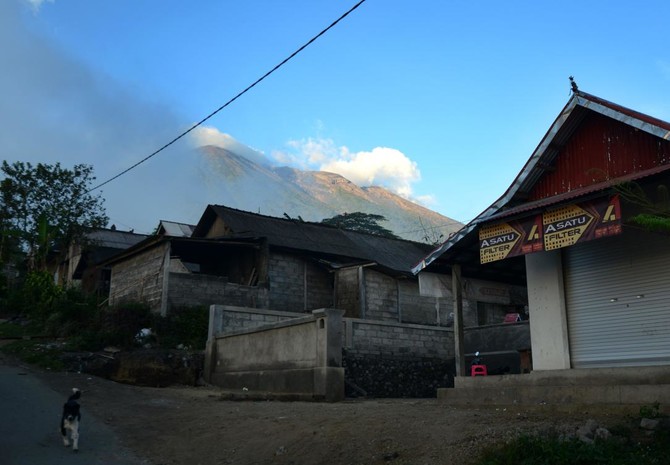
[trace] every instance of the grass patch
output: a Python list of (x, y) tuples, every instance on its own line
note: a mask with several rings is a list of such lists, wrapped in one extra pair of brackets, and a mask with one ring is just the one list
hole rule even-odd
[(522, 436), (503, 445), (487, 449), (476, 465), (591, 465), (595, 464), (612, 465), (647, 465), (666, 464), (670, 455), (670, 434), (666, 431), (659, 431), (654, 436), (644, 437), (639, 441), (629, 437), (614, 436), (607, 440), (597, 441), (591, 444), (585, 443), (576, 439), (565, 439), (555, 436), (550, 437), (532, 436)]
[(0, 324), (0, 338), (19, 338), (31, 336), (36, 336), (41, 334), (42, 332), (41, 328), (34, 324), (20, 324), (9, 321)]
[(1, 347), (2, 351), (18, 358), (25, 362), (39, 367), (45, 369), (56, 371), (63, 370), (64, 366), (60, 358), (63, 352), (63, 344), (56, 342), (47, 342), (40, 340), (27, 339), (12, 342)]

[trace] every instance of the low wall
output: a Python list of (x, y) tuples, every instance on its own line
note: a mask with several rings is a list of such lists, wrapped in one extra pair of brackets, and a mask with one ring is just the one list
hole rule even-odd
[[(434, 397), (437, 389), (454, 386), (454, 337), (452, 328), (349, 318), (341, 318), (340, 343), (341, 355), (346, 397)], [(314, 315), (298, 312), (289, 312), (243, 307), (216, 305), (210, 308), (209, 341), (218, 341), (225, 336), (248, 334), (248, 343), (254, 339), (259, 339), (242, 351), (230, 347), (227, 355), (237, 357), (250, 365), (258, 363), (252, 354), (265, 350), (275, 337), (270, 329), (291, 326), (306, 318), (311, 319)], [(468, 364), (475, 351), (481, 351), (490, 374), (522, 373), (522, 358), (530, 347), (530, 335), (528, 321), (466, 328), (464, 334)], [(285, 330), (289, 340), (280, 339), (282, 344), (302, 344), (301, 340), (312, 338), (311, 332), (295, 329)], [(220, 361), (208, 341), (208, 350), (205, 362), (205, 374), (218, 370), (217, 376), (222, 377), (222, 368), (214, 366)], [(271, 372), (276, 381), (283, 362), (270, 359), (262, 361), (270, 365), (259, 364), (253, 369)], [(234, 384), (230, 375), (225, 383), (238, 389), (261, 386), (250, 381)], [(298, 365), (307, 359), (296, 356), (290, 363)], [(232, 359), (229, 369), (244, 371)], [(288, 381), (281, 381), (284, 390), (289, 392)], [(284, 365), (287, 370), (304, 369)], [(231, 346), (235, 339), (228, 339)], [(295, 371), (292, 376), (299, 376)], [(256, 336), (249, 335), (258, 332)]]
[(435, 397), (437, 388), (453, 386), (453, 379), (455, 371), (453, 329), (440, 327), (345, 318), (344, 325), (345, 348), (343, 358), (343, 363), (345, 370), (346, 394), (349, 398), (361, 396), (383, 398), (396, 397)]
[[(342, 325), (340, 345), (342, 352), (341, 365), (344, 369), (346, 396), (389, 397), (434, 397), (437, 388), (453, 386), (454, 366), (454, 353), (453, 330), (449, 328), (349, 318), (342, 318)], [(290, 325), (305, 318), (306, 313), (272, 311), (268, 310), (217, 305), (211, 307), (209, 340), (221, 341), (220, 336), (257, 332), (260, 340), (274, 338), (266, 329), (281, 326), (288, 320)], [(235, 356), (247, 363), (255, 363), (253, 356), (249, 360), (248, 355), (265, 347), (261, 344), (257, 347), (248, 347), (243, 351), (237, 351)], [(206, 361), (206, 374), (218, 361), (213, 349)], [(310, 332), (302, 332), (295, 329), (292, 334), (295, 339), (311, 338)], [(257, 369), (279, 366), (279, 360), (273, 360), (270, 367), (258, 365)], [(247, 384), (235, 389), (250, 388)]]
[(309, 314), (249, 328), (217, 333), (216, 329), (225, 309), (221, 306), (211, 306), (210, 311), (210, 327), (205, 359), (205, 374), (208, 381), (225, 389), (244, 390), (319, 400), (336, 401), (344, 398), (344, 371), (342, 367), (342, 311), (334, 309), (318, 309)]
[(488, 375), (511, 374), (517, 374), (528, 372), (532, 369), (530, 357), (530, 350), (531, 346), (529, 321), (522, 321), (515, 323), (499, 324), (474, 327), (465, 327), (464, 332), (464, 345), (466, 354), (466, 364), (470, 364), (475, 352), (479, 351), (483, 360), (482, 361), (488, 368)]

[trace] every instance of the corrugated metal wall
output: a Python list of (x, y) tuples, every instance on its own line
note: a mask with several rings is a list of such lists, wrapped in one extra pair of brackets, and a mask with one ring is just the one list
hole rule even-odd
[(561, 149), (556, 160), (555, 170), (547, 173), (534, 187), (529, 200), (537, 200), (568, 192), (572, 190), (633, 173), (643, 171), (670, 162), (670, 141), (666, 141), (596, 113), (591, 113), (586, 117), (577, 131)]
[(565, 249), (564, 258), (565, 281), (571, 358), (573, 368), (657, 365), (670, 363), (670, 246), (668, 237), (634, 230), (625, 230), (623, 235), (594, 241)]

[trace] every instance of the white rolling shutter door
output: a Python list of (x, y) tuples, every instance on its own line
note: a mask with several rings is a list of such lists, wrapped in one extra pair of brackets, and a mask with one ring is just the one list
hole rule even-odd
[(670, 237), (626, 229), (621, 236), (600, 239), (567, 248), (564, 253), (565, 286), (571, 358), (573, 368), (632, 366), (670, 364), (670, 244)]

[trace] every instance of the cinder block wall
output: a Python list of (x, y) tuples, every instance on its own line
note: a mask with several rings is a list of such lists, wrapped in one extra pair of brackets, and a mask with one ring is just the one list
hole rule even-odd
[(400, 292), (400, 308), (401, 310), (400, 321), (404, 323), (409, 323), (429, 325), (447, 326), (450, 322), (449, 314), (453, 312), (453, 300), (449, 298), (428, 297), (419, 295), (419, 285), (417, 281), (404, 280), (399, 282)]
[(110, 306), (130, 301), (147, 303), (153, 311), (160, 311), (164, 272), (164, 256), (170, 244), (166, 242), (126, 261), (113, 265), (109, 298)]
[[(269, 303), (268, 308), (281, 311), (310, 311), (317, 308), (327, 308), (333, 306), (333, 276), (325, 270), (296, 256), (273, 252), (269, 258), (268, 274), (269, 288)], [(310, 292), (305, 292), (306, 282)]]
[(398, 291), (396, 283), (396, 279), (386, 275), (370, 269), (365, 269), (365, 280), (366, 308), (364, 318), (373, 320), (392, 321), (399, 322), (398, 296)]
[(454, 357), (454, 342), (452, 329), (409, 324), (405, 324), (370, 320), (350, 319), (345, 319), (345, 348), (351, 353), (374, 355), (396, 356), (416, 359), (425, 358), (434, 358), (447, 359)]
[(352, 397), (363, 395), (369, 397), (435, 397), (438, 388), (453, 386), (453, 379), (455, 371), (453, 330), (445, 328), (365, 320), (345, 319), (345, 346), (343, 361), (347, 383), (346, 395)]
[[(366, 395), (372, 397), (435, 397), (437, 388), (453, 385), (454, 365), (453, 355), (454, 351), (453, 330), (445, 328), (358, 319), (344, 318), (342, 340), (343, 349), (342, 364), (345, 369), (348, 396)], [(302, 312), (284, 312), (223, 306), (212, 306), (217, 308), (218, 319), (210, 322), (212, 334), (229, 333), (304, 317)]]
[(208, 275), (181, 273), (170, 273), (169, 282), (168, 304), (170, 308), (204, 305), (210, 306), (212, 302), (220, 302), (229, 305), (256, 308), (267, 308), (269, 304), (268, 293), (267, 289), (262, 287), (241, 285), (227, 282), (227, 278)]
[(342, 311), (335, 309), (319, 309), (308, 314), (247, 330), (227, 331), (221, 334), (213, 334), (213, 320), (220, 320), (223, 313), (249, 313), (213, 305), (210, 309), (210, 333), (208, 339), (205, 370), (206, 376), (212, 383), (227, 389), (253, 391), (256, 395), (265, 394), (332, 401), (342, 400), (344, 396), (344, 371), (342, 367)]
[(334, 306), (345, 311), (345, 317), (361, 317), (359, 310), (359, 297), (358, 268), (350, 268), (336, 271), (336, 287), (335, 291), (336, 299)]

